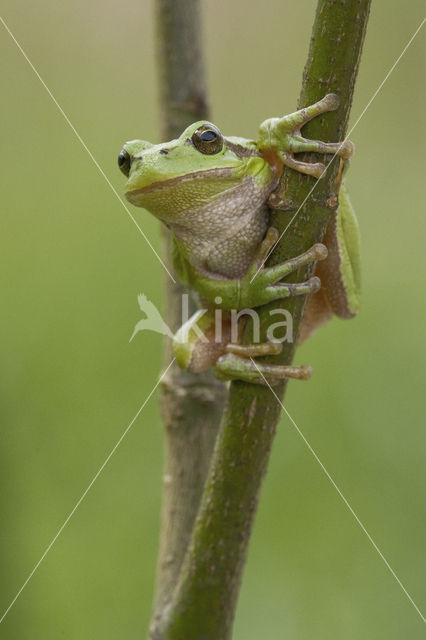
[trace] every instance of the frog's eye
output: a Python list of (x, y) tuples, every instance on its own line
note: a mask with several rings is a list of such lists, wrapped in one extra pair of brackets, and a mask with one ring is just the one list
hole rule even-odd
[(118, 157), (118, 165), (121, 171), (128, 177), (129, 175), (131, 159), (129, 153), (124, 149), (122, 149)]
[(217, 128), (212, 125), (203, 125), (194, 132), (191, 139), (193, 144), (197, 150), (204, 154), (211, 155), (219, 153), (223, 147), (223, 139), (221, 134)]

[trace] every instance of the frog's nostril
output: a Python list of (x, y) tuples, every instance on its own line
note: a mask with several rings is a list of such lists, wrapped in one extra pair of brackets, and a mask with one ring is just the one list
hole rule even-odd
[(162, 149), (158, 152), (163, 155), (166, 155), (170, 152), (166, 149)]

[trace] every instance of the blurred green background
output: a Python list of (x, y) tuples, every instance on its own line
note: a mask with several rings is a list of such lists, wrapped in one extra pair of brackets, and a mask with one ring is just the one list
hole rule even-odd
[[(161, 336), (145, 333), (127, 343), (140, 314), (136, 296), (141, 291), (161, 309), (163, 270), (6, 31), (1, 26), (2, 228), (0, 389), (1, 393), (1, 616), (155, 383), (161, 367)], [(297, 362), (311, 362), (316, 373), (309, 384), (290, 383), (287, 408), (418, 605), (424, 605), (424, 396), (424, 183), (422, 127), (425, 110), (422, 67), (426, 33), (422, 30), (351, 136), (358, 148), (347, 180), (363, 232), (364, 292), (362, 314), (352, 322), (333, 321), (298, 352)], [(235, 640), (279, 639), (306, 640), (416, 639), (424, 637), (422, 621), (286, 417), (282, 417), (254, 531), (235, 626)], [(162, 436), (157, 401), (153, 397), (1, 626), (1, 640), (143, 639), (149, 621), (156, 556), (162, 468)], [(119, 193), (125, 182), (115, 163), (123, 141), (137, 137), (158, 141), (158, 101), (151, 2), (45, 2), (3, 0), (1, 14)], [(266, 0), (263, 4), (218, 0), (203, 3), (206, 59), (213, 119), (227, 135), (255, 136), (260, 120), (293, 110), (299, 92), (316, 2)], [(354, 122), (421, 21), (423, 2), (374, 0), (352, 114)], [(157, 250), (161, 250), (158, 223), (142, 210), (131, 210)]]

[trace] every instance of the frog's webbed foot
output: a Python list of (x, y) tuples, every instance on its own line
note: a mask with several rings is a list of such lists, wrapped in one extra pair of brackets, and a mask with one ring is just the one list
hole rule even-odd
[(338, 109), (339, 99), (336, 94), (327, 94), (323, 99), (313, 104), (281, 118), (271, 118), (262, 123), (259, 134), (260, 147), (273, 148), (280, 156), (285, 166), (320, 179), (325, 170), (325, 165), (321, 163), (308, 163), (295, 160), (292, 154), (312, 152), (316, 153), (337, 155), (345, 161), (353, 155), (355, 147), (351, 141), (347, 140), (335, 143), (326, 143), (321, 141), (305, 139), (300, 133), (300, 128), (318, 115)]
[(309, 295), (319, 290), (321, 285), (319, 278), (315, 276), (302, 283), (285, 283), (280, 281), (301, 267), (326, 258), (328, 253), (325, 245), (318, 243), (302, 254), (272, 267), (264, 267), (264, 262), (278, 240), (279, 234), (275, 228), (270, 227), (248, 272), (241, 280), (241, 303), (240, 308), (253, 308), (276, 300), (298, 295)]
[(270, 342), (256, 345), (228, 345), (226, 354), (222, 356), (217, 360), (214, 373), (217, 378), (223, 380), (240, 380), (254, 384), (273, 385), (280, 380), (289, 378), (301, 380), (307, 380), (311, 377), (312, 371), (310, 366), (275, 365), (263, 364), (252, 359), (258, 355), (266, 355), (267, 352), (278, 354), (282, 349), (281, 343)]

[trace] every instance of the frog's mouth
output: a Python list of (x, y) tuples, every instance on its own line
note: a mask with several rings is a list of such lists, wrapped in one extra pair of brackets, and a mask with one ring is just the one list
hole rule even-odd
[[(245, 179), (241, 180), (234, 170), (228, 167), (226, 168), (197, 171), (184, 175), (157, 181), (148, 185), (128, 190), (125, 195), (128, 201), (137, 206), (144, 208), (158, 218), (168, 223), (175, 223), (182, 222), (190, 212), (195, 212), (211, 205), (227, 193), (246, 188)], [(251, 181), (251, 176), (246, 178)]]
[(205, 170), (201, 170), (178, 176), (164, 180), (159, 180), (142, 187), (127, 190), (125, 194), (128, 200), (136, 205), (137, 196), (140, 196), (164, 189), (172, 189), (177, 185), (196, 180), (214, 178), (219, 179), (228, 179), (232, 177), (233, 169), (224, 167), (226, 168), (217, 168)]

